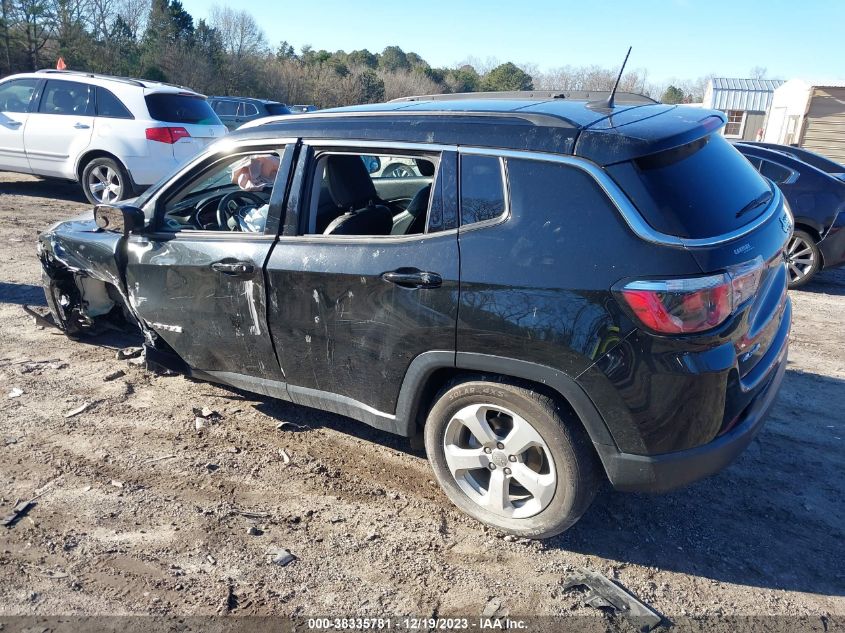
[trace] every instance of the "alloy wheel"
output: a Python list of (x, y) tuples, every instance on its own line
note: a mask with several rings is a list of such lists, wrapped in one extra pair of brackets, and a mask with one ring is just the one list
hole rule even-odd
[(813, 245), (809, 243), (801, 236), (796, 234), (792, 236), (787, 246), (786, 257), (790, 284), (794, 284), (800, 281), (810, 273), (814, 269), (815, 263), (815, 254)]
[(120, 176), (117, 171), (106, 165), (97, 165), (89, 172), (87, 184), (89, 191), (94, 199), (101, 203), (109, 203), (117, 201), (120, 197), (122, 190), (122, 184), (120, 180)]
[(457, 411), (447, 425), (444, 436), (444, 455), (448, 468), (461, 490), (473, 501), (493, 514), (508, 518), (526, 518), (538, 514), (548, 506), (554, 496), (557, 480), (551, 452), (545, 441), (526, 419), (505, 408), (490, 404), (472, 404)]

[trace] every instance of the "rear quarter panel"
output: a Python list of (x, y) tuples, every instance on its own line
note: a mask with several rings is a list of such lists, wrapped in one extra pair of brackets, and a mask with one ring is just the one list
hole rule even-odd
[(611, 287), (624, 277), (665, 275), (667, 270), (679, 275), (700, 273), (697, 264), (683, 248), (657, 247), (638, 238), (630, 231), (616, 208), (591, 176), (574, 166), (533, 160), (507, 159), (510, 194), (510, 215), (494, 225), (480, 227), (464, 226), (459, 233), (461, 260), (461, 295), (458, 325), (458, 351), (501, 355), (553, 367), (575, 378), (634, 329), (634, 325), (611, 295)]

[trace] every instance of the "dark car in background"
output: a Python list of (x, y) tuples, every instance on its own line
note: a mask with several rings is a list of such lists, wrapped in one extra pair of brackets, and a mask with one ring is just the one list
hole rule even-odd
[(291, 110), (285, 104), (270, 100), (251, 98), (209, 96), (208, 101), (212, 108), (220, 119), (229, 130), (237, 129), (242, 124), (265, 117), (292, 114)]
[(299, 114), (313, 112), (318, 110), (317, 106), (314, 105), (298, 104), (289, 106), (291, 112), (295, 114)]
[(755, 147), (761, 147), (781, 152), (810, 165), (841, 180), (845, 180), (845, 166), (822, 155), (807, 149), (794, 146), (763, 142), (742, 141), (743, 144), (749, 145)]
[(785, 196), (795, 220), (795, 230), (786, 251), (790, 282), (788, 287), (796, 288), (808, 283), (819, 270), (842, 265), (845, 261), (845, 182), (781, 150), (748, 143), (735, 143), (737, 148), (761, 174), (776, 183)]
[[(545, 537), (564, 531), (583, 514), (606, 479), (619, 490), (662, 491), (687, 484), (728, 466), (760, 430), (785, 374), (791, 317), (783, 250), (792, 233), (792, 220), (780, 190), (756, 171), (718, 132), (727, 122), (724, 113), (651, 103), (577, 101), (537, 92), (512, 98), (438, 97), (326, 111), (254, 124), (227, 137), (129, 205), (99, 206), (92, 217), (59, 223), (40, 235), (38, 245), (48, 306), (58, 324), (74, 337), (103, 326), (136, 324), (144, 333), (147, 364), (347, 416), (401, 436), (423, 438), (434, 476), (453, 503), (479, 521), (522, 537)], [(402, 175), (374, 178), (365, 162), (374, 156), (416, 166)], [(356, 460), (378, 459), (361, 449)]]

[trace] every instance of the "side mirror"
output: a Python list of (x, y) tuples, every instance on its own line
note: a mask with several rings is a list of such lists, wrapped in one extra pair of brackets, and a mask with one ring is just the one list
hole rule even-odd
[(130, 206), (121, 206), (102, 204), (104, 205), (97, 205), (94, 209), (94, 219), (97, 226), (101, 229), (113, 232), (121, 233), (126, 236), (143, 228), (145, 223), (145, 216), (142, 210), (136, 207)]

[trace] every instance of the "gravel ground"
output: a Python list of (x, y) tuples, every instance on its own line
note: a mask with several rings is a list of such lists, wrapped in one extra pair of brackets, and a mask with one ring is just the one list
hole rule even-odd
[[(424, 455), (399, 439), (345, 418), (175, 376), (154, 375), (114, 354), (134, 340), (117, 332), (79, 343), (35, 325), (20, 304), (44, 305), (34, 244), (37, 232), (86, 208), (76, 185), (0, 173), (0, 515), (41, 491), (35, 506), (12, 529), (0, 528), (0, 616), (73, 614), (262, 615), (369, 615), (596, 614), (579, 593), (562, 591), (562, 578), (580, 566), (611, 576), (669, 618), (735, 615), (801, 616), (820, 631), (845, 617), (845, 467), (845, 270), (825, 272), (805, 290), (792, 292), (795, 319), (787, 376), (771, 419), (752, 446), (725, 472), (672, 494), (653, 496), (603, 492), (582, 520), (564, 535), (541, 543), (502, 537), (457, 512), (435, 485)], [(196, 431), (194, 407), (218, 411), (221, 418)], [(269, 561), (283, 547), (297, 558), (285, 567)], [(282, 420), (306, 426), (303, 431), (276, 429)], [(85, 403), (85, 412), (66, 416)]]

